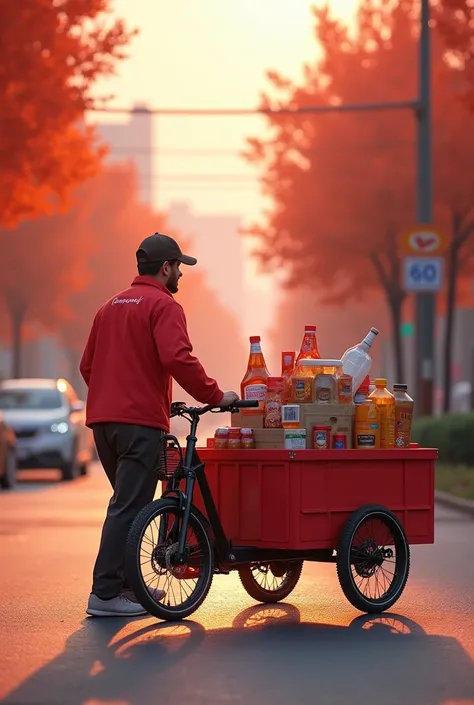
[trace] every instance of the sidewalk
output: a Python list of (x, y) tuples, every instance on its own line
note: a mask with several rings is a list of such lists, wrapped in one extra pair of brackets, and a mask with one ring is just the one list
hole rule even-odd
[(457, 497), (448, 493), (437, 490), (435, 492), (435, 498), (437, 503), (443, 506), (460, 511), (474, 518), (474, 501)]

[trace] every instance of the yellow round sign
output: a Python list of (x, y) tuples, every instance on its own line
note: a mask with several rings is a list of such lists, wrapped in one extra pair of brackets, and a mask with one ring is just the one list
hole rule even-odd
[(401, 240), (402, 251), (406, 254), (422, 257), (423, 256), (435, 256), (444, 252), (447, 247), (447, 239), (444, 234), (435, 228), (427, 225), (425, 226), (421, 225), (404, 233)]

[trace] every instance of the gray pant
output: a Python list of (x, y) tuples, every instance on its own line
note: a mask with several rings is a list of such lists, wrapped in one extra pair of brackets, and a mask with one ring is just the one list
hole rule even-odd
[(136, 516), (142, 508), (153, 500), (157, 484), (157, 475), (156, 471), (160, 441), (164, 432), (159, 429), (136, 425), (109, 423), (94, 425), (93, 432), (98, 455), (114, 491), (108, 507), (107, 514), (103, 527), (99, 551), (94, 568), (92, 592), (102, 599), (110, 599), (120, 594), (124, 589), (128, 589), (125, 576), (125, 547), (129, 530)]

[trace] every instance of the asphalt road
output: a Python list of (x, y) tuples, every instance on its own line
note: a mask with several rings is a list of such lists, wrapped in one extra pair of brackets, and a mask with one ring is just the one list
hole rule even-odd
[(306, 564), (300, 584), (285, 603), (271, 608), (255, 604), (242, 589), (237, 576), (217, 576), (206, 602), (190, 621), (168, 626), (151, 618), (93, 620), (84, 611), (108, 490), (98, 466), (89, 477), (68, 485), (55, 483), (54, 476), (41, 475), (39, 481), (21, 483), (14, 493), (0, 493), (0, 704), (11, 705), (178, 705), (186, 702), (195, 705), (336, 705), (449, 705), (474, 703), (474, 521), (443, 509), (437, 511), (435, 546), (412, 547), (412, 572), (404, 594), (391, 613), (376, 618), (359, 615), (344, 599), (332, 565)]

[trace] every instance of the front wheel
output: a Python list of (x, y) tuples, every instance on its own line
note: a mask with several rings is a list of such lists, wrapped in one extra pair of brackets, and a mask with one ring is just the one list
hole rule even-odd
[(298, 582), (301, 575), (303, 565), (303, 561), (283, 562), (276, 561), (269, 563), (256, 563), (242, 566), (238, 570), (239, 576), (242, 584), (247, 593), (254, 599), (260, 602), (267, 603), (276, 603), (286, 598), (293, 590)]
[[(140, 603), (148, 612), (159, 619), (173, 621), (184, 619), (197, 610), (207, 596), (212, 582), (214, 570), (214, 554), (207, 528), (201, 516), (192, 507), (188, 525), (185, 544), (185, 564), (179, 564), (177, 560), (178, 552), (178, 544), (183, 514), (176, 499), (170, 497), (153, 501), (140, 512), (133, 523), (128, 536), (126, 548), (126, 571), (129, 584)], [(155, 599), (156, 591), (165, 591), (165, 596), (159, 600)]]
[(359, 611), (369, 613), (381, 613), (392, 607), (402, 594), (408, 578), (410, 562), (410, 554), (408, 542), (403, 527), (395, 515), (383, 506), (369, 505), (356, 510), (348, 519), (342, 531), (337, 552), (337, 573), (341, 587), (348, 601)]

